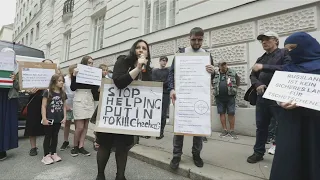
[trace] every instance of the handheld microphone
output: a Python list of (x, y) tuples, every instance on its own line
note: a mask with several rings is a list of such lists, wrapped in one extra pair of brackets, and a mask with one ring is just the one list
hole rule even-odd
[[(146, 72), (146, 69), (145, 64), (142, 64), (142, 72)], [(140, 54), (140, 58), (145, 58), (144, 55), (145, 54)]]

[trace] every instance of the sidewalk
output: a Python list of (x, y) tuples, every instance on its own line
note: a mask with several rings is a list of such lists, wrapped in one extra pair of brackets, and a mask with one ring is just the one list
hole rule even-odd
[[(130, 156), (146, 162), (153, 165), (161, 168), (195, 180), (252, 180), (269, 179), (269, 177), (273, 156), (268, 154), (265, 155), (262, 162), (254, 164), (250, 164), (246, 162), (248, 156), (252, 155), (253, 151), (252, 147), (255, 141), (255, 137), (241, 136), (240, 135), (238, 140), (234, 140), (230, 137), (222, 138), (219, 137), (219, 133), (213, 132), (207, 143), (204, 143), (201, 156), (205, 163), (203, 168), (196, 167), (193, 163), (191, 151), (192, 143), (192, 137), (185, 137), (183, 150), (184, 154), (180, 163), (179, 169), (176, 171), (171, 170), (169, 166), (172, 156), (173, 126), (167, 125), (165, 132), (165, 136), (162, 140), (157, 140), (154, 138), (147, 139), (141, 138), (139, 144), (133, 147), (130, 152)], [(93, 141), (93, 131), (94, 125), (90, 123), (87, 138)], [(71, 126), (72, 131), (75, 126)], [(270, 145), (266, 146), (269, 148)]]

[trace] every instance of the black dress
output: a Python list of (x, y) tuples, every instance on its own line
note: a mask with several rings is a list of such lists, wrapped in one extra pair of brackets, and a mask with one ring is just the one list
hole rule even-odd
[(286, 110), (281, 114), (281, 118), (278, 123), (277, 145), (271, 171), (270, 180), (320, 180), (320, 133), (319, 135), (320, 127), (320, 111), (313, 110), (305, 108), (296, 108), (292, 110)]
[(44, 131), (43, 126), (41, 123), (42, 117), (41, 113), (42, 97), (43, 92), (41, 89), (34, 94), (30, 96), (29, 101), (31, 100), (31, 101), (28, 106), (28, 111), (26, 121), (26, 127), (24, 135), (27, 136), (42, 136), (44, 135)]
[[(125, 57), (120, 57), (116, 62), (114, 68), (113, 77), (112, 77), (115, 85), (120, 89), (122, 89), (130, 85), (133, 80), (130, 75), (129, 72), (133, 69), (135, 68), (132, 60)], [(135, 139), (133, 135), (129, 135), (117, 134), (108, 133), (96, 132), (96, 138), (97, 136), (96, 142), (101, 146), (111, 146), (115, 148), (127, 148), (129, 149), (135, 144), (134, 139)], [(135, 80), (139, 79), (143, 81), (151, 81), (151, 70), (150, 68), (148, 72), (142, 73)]]

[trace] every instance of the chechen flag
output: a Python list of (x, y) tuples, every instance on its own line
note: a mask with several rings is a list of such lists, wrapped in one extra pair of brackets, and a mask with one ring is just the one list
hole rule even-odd
[(10, 76), (12, 73), (13, 72), (5, 71), (0, 71), (0, 88), (12, 88), (13, 84), (13, 80), (10, 77)]

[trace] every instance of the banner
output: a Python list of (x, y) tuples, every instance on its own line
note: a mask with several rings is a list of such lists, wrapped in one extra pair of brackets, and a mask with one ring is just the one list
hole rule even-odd
[(288, 72), (280, 71), (276, 71), (272, 78), (272, 79), (268, 87), (263, 96), (264, 98), (281, 102), (288, 102), (292, 100), (294, 102), (299, 106), (308, 108), (320, 111), (320, 75), (303, 73)]
[(123, 89), (119, 89), (114, 85), (113, 80), (103, 78), (100, 93), (100, 98), (97, 118), (95, 131), (119, 134), (137, 135), (144, 136), (160, 136), (162, 104), (163, 82), (153, 82), (133, 81), (130, 85)]

